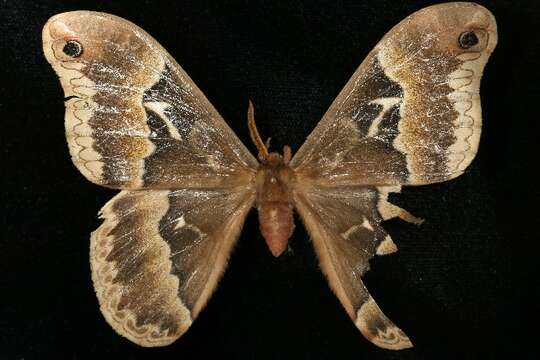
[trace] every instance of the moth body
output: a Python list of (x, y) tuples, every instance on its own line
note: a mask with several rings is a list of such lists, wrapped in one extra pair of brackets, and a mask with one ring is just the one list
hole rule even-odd
[[(291, 187), (294, 180), (294, 172), (288, 165), (289, 158), (282, 156), (277, 153), (270, 153), (267, 158), (262, 159), (261, 165), (257, 172), (256, 185), (257, 196), (256, 199), (256, 207), (258, 211), (260, 228), (262, 234), (272, 254), (276, 257), (280, 256), (287, 247), (288, 241), (294, 229), (293, 210)], [(288, 150), (285, 150), (285, 154), (288, 154)]]

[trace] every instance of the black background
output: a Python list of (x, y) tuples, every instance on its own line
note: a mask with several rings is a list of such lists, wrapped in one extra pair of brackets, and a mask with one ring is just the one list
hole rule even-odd
[(210, 302), (189, 331), (169, 348), (144, 349), (117, 335), (103, 319), (94, 294), (89, 271), (89, 234), (100, 224), (96, 211), (117, 192), (88, 183), (71, 163), (64, 136), (62, 90), (41, 49), (41, 28), (49, 17), (59, 12), (78, 9), (105, 11), (124, 17), (144, 28), (174, 56), (245, 143), (250, 143), (245, 120), (248, 97), (254, 101), (258, 126), (264, 136), (272, 136), (274, 150), (287, 143), (296, 151), (367, 53), (389, 29), (407, 15), (434, 1), (354, 1), (294, 1), (178, 2), (46, 1), (0, 1), (0, 31), (2, 51), (0, 93), (2, 168), (2, 214), (0, 252), (0, 358), (72, 358), (168, 356), (180, 359), (203, 358), (358, 359), (393, 359), (492, 358), (520, 354), (522, 359), (538, 356), (538, 205), (538, 182), (534, 172), (538, 165), (538, 44), (539, 7), (532, 2), (500, 1), (481, 2), (495, 14), (499, 28), (499, 44), (486, 68), (482, 86), (484, 128), (478, 156), (463, 177), (446, 183), (406, 189), (391, 200), (427, 220), (420, 228), (397, 220), (385, 224), (401, 251), (393, 255), (375, 258), (364, 281), (381, 307), (411, 338), (416, 348), (397, 352), (378, 349), (362, 337), (326, 284), (307, 235), (299, 221), (291, 242), (292, 252), (273, 259), (259, 233), (256, 212), (251, 212), (226, 272)]

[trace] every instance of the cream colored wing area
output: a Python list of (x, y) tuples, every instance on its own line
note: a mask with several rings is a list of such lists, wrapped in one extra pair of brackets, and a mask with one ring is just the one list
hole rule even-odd
[(383, 193), (378, 188), (360, 187), (358, 188), (339, 188), (319, 190), (313, 190), (295, 194), (295, 205), (311, 237), (323, 271), (327, 278), (330, 286), (356, 325), (364, 336), (379, 347), (396, 350), (411, 347), (411, 342), (403, 332), (387, 318), (377, 305), (362, 282), (361, 277), (369, 268), (369, 261), (375, 254), (382, 255), (394, 252), (397, 248), (380, 224), (383, 219), (378, 209), (386, 210), (391, 206), (386, 200), (387, 192)]
[(96, 184), (122, 189), (157, 188), (161, 189), (180, 188), (210, 188), (243, 185), (257, 166), (257, 162), (190, 78), (169, 54), (151, 36), (129, 21), (108, 14), (86, 11), (76, 11), (54, 15), (43, 27), (43, 50), (46, 58), (58, 75), (66, 97), (65, 129), (72, 160), (82, 174)]
[(238, 237), (247, 213), (253, 204), (254, 195), (250, 190), (243, 189), (235, 192), (229, 190), (123, 191), (106, 204), (100, 213), (105, 222), (91, 235), (91, 265), (93, 282), (103, 315), (112, 327), (121, 335), (142, 346), (162, 346), (170, 344), (186, 331), (208, 300), (225, 268), (230, 253)]

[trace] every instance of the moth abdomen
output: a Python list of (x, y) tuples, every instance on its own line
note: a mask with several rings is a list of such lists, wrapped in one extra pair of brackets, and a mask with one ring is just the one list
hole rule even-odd
[(264, 158), (256, 176), (257, 206), (259, 216), (260, 230), (272, 254), (276, 257), (282, 254), (287, 247), (288, 241), (294, 229), (293, 214), (293, 205), (291, 189), (295, 180), (295, 173), (288, 165), (288, 160), (290, 156), (286, 154), (291, 150), (284, 149), (285, 155), (283, 156), (277, 153), (271, 153)]
[(258, 208), (259, 222), (261, 232), (272, 254), (276, 257), (280, 256), (287, 247), (288, 241), (294, 229), (293, 212), (293, 208), (291, 204), (284, 202), (268, 202), (261, 204)]

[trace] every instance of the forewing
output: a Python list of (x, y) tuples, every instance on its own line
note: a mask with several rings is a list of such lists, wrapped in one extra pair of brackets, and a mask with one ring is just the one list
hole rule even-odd
[(103, 207), (101, 215), (105, 222), (91, 235), (91, 262), (93, 282), (103, 315), (112, 327), (121, 335), (142, 346), (163, 346), (171, 343), (186, 331), (206, 303), (221, 276), (232, 248), (239, 234), (246, 215), (253, 203), (254, 194), (243, 190), (232, 191), (214, 190), (158, 190), (122, 191)]
[[(483, 7), (472, 3), (449, 3), (429, 7), (412, 14), (392, 29), (369, 54), (292, 160), (291, 165), (303, 177), (323, 185), (419, 185), (449, 180), (460, 175), (473, 159), (477, 151), (481, 128), (481, 116), (479, 86), (483, 69), (497, 42), (496, 24), (493, 15)], [(473, 31), (478, 43), (466, 49), (459, 44), (460, 35)]]
[(394, 252), (397, 248), (390, 237), (380, 225), (384, 214), (390, 213), (391, 205), (386, 202), (387, 190), (370, 187), (349, 187), (322, 190), (312, 189), (295, 195), (295, 204), (311, 237), (323, 271), (328, 279), (330, 285), (349, 315), (365, 337), (380, 347), (396, 350), (413, 346), (407, 336), (383, 314), (363, 284), (361, 277), (369, 268), (369, 261), (375, 254), (382, 255)]
[[(109, 187), (124, 189), (149, 188), (210, 188), (232, 186), (246, 183), (257, 164), (255, 160), (188, 76), (174, 60), (151, 36), (135, 25), (123, 19), (107, 14), (85, 11), (76, 11), (56, 15), (48, 21), (43, 30), (43, 48), (46, 57), (60, 78), (66, 97), (66, 134), (73, 161), (82, 174), (92, 182)], [(80, 46), (80, 55), (73, 56), (73, 47)]]

